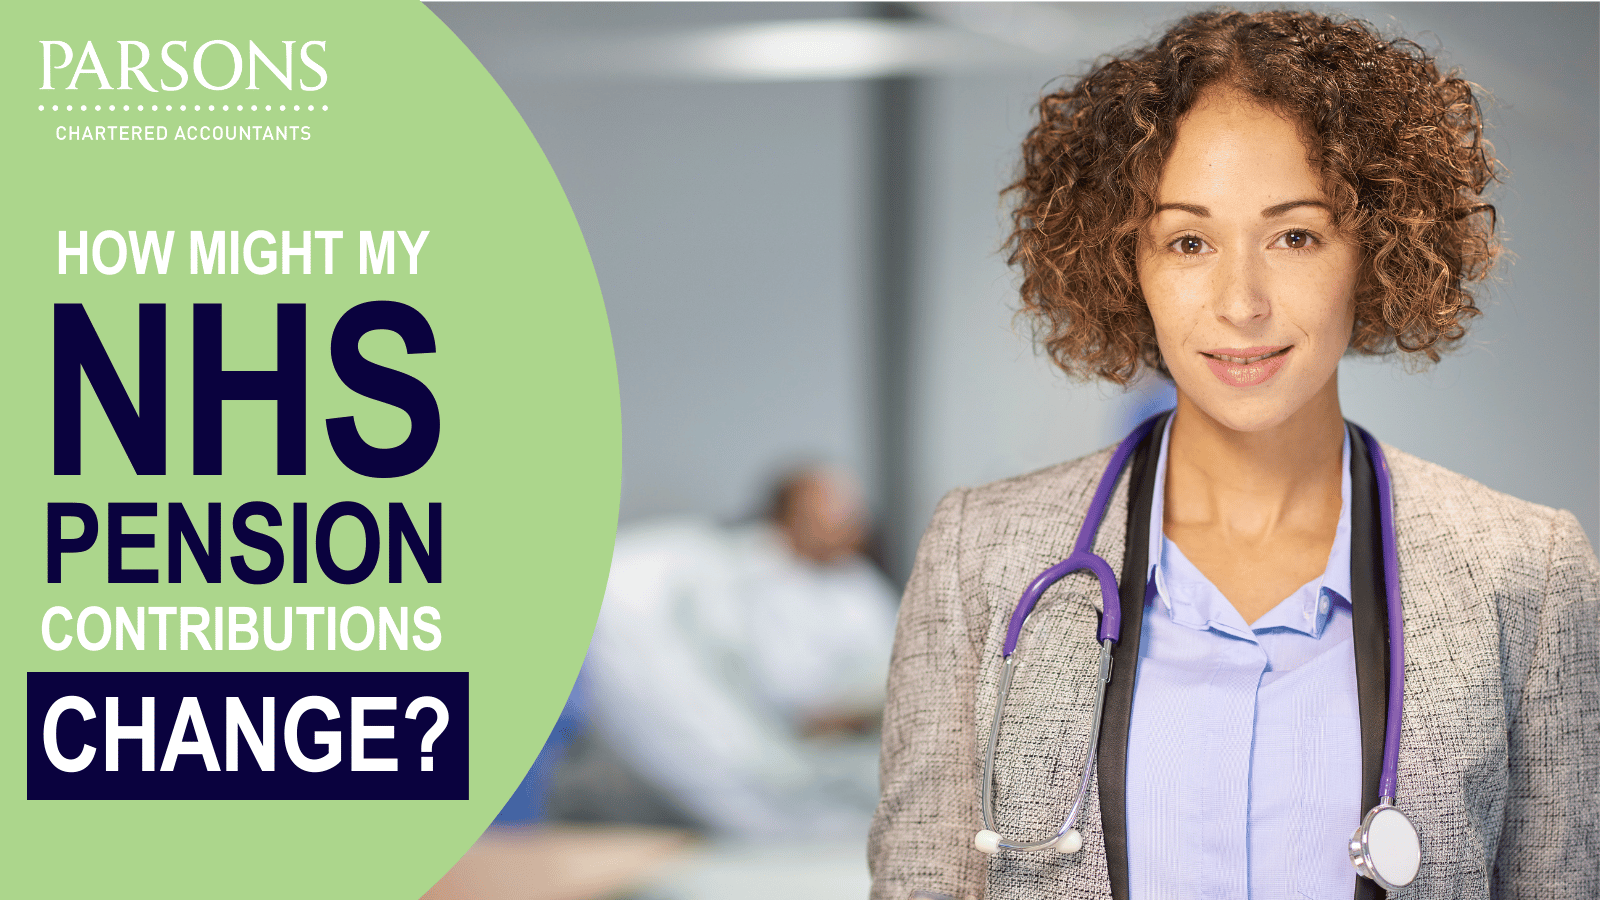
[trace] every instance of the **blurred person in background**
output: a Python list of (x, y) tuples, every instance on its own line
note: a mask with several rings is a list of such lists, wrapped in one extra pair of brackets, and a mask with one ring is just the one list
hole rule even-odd
[[(582, 681), (587, 692), (593, 740), (699, 826), (725, 838), (762, 839), (865, 835), (877, 794), (877, 734), (894, 625), (895, 590), (863, 552), (870, 522), (854, 482), (836, 470), (806, 466), (778, 480), (766, 517), (730, 528), (703, 519), (679, 518), (627, 526), (619, 533), (607, 590)], [(584, 804), (578, 792), (557, 807)]]

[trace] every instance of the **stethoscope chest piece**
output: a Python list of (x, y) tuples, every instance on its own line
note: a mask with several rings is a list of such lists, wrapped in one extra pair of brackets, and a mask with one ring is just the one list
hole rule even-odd
[(1367, 813), (1352, 836), (1349, 847), (1350, 857), (1359, 875), (1370, 878), (1385, 890), (1394, 890), (1410, 884), (1418, 874), (1421, 857), (1420, 835), (1410, 819), (1386, 801)]

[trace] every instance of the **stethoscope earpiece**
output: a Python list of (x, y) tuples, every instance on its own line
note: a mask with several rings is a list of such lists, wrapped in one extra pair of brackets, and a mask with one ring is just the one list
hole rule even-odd
[[(1070, 855), (1079, 852), (1083, 846), (1083, 837), (1075, 827), (1062, 834), (1050, 843), (1057, 852)], [(986, 829), (977, 833), (974, 838), (974, 847), (987, 855), (996, 855), (1001, 848), (1001, 837), (997, 832)]]

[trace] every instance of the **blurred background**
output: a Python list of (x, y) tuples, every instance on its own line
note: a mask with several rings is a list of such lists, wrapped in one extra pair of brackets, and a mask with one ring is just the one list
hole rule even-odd
[[(896, 599), (923, 524), (944, 491), (1013, 475), (1081, 455), (1115, 441), (1135, 420), (1169, 402), (1170, 388), (1151, 382), (1130, 389), (1068, 382), (1031, 348), (1025, 323), (1013, 322), (1015, 282), (999, 250), (1009, 227), (1002, 199), (1038, 96), (1105, 53), (1145, 42), (1198, 4), (914, 3), (428, 3), (507, 91), (560, 177), (596, 264), (615, 343), (623, 412), (623, 486), (617, 558), (588, 665), (542, 756), (488, 834), (429, 896), (675, 899), (864, 895), (866, 821), (875, 787), (875, 725)], [(1394, 445), (1525, 499), (1573, 510), (1593, 541), (1600, 532), (1600, 317), (1597, 271), (1600, 13), (1594, 4), (1313, 4), (1411, 37), (1486, 90), (1488, 134), (1510, 175), (1492, 194), (1512, 257), (1478, 293), (1484, 311), (1462, 350), (1421, 375), (1384, 362), (1346, 360), (1340, 377), (1345, 414)]]

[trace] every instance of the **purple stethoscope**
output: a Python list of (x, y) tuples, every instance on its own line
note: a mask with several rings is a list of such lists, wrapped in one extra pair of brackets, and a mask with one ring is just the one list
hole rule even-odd
[[(1079, 852), (1084, 840), (1075, 825), (1086, 799), (1098, 744), (1104, 700), (1111, 673), (1112, 649), (1120, 638), (1121, 608), (1117, 580), (1108, 562), (1090, 550), (1115, 485), (1134, 449), (1150, 432), (1162, 415), (1144, 421), (1118, 445), (1098, 485), (1071, 554), (1036, 577), (1025, 590), (1011, 618), (1002, 652), (1003, 665), (984, 763), (982, 787), (983, 829), (973, 838), (976, 848), (991, 855), (1003, 850)], [(1103, 599), (1098, 639), (1101, 649), (1091, 732), (1076, 798), (1058, 832), (1044, 841), (1031, 842), (1004, 840), (995, 828), (993, 810), (993, 764), (1005, 702), (1017, 663), (1017, 646), (1023, 625), (1044, 592), (1066, 575), (1083, 570), (1091, 571), (1099, 581)], [(1389, 657), (1388, 699), (1379, 804), (1367, 812), (1352, 836), (1347, 850), (1358, 874), (1391, 891), (1413, 882), (1421, 865), (1421, 845), (1417, 828), (1394, 804), (1404, 682), (1404, 657), (1398, 563), (1393, 519), (1391, 481), (1386, 460), (1377, 441), (1362, 428), (1351, 426), (1366, 446), (1374, 471), (1378, 493), (1388, 621)]]

